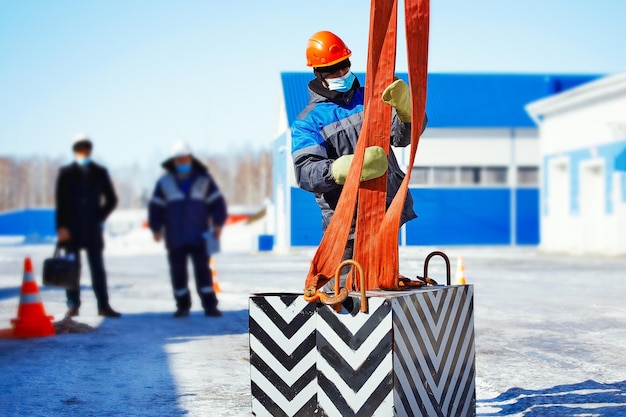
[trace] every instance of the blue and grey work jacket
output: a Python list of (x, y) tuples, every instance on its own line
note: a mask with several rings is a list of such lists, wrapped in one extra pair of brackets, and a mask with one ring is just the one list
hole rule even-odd
[[(350, 91), (343, 93), (328, 90), (316, 79), (309, 83), (310, 100), (306, 107), (292, 124), (292, 155), (294, 163), (296, 180), (301, 188), (313, 193), (322, 212), (322, 224), (325, 231), (335, 210), (343, 186), (336, 183), (331, 172), (331, 165), (340, 156), (354, 154), (363, 122), (364, 100), (364, 93), (357, 80)], [(388, 153), (387, 208), (395, 196), (405, 175), (399, 166), (393, 151)], [(397, 147), (407, 147), (410, 143), (411, 123), (402, 123), (394, 110), (390, 134), (390, 145)], [(402, 211), (402, 224), (417, 217), (413, 209), (413, 199), (408, 193)]]
[(222, 228), (227, 216), (226, 203), (217, 185), (205, 166), (194, 158), (191, 172), (187, 178), (183, 179), (178, 177), (172, 160), (166, 161), (163, 165), (167, 172), (157, 182), (149, 207), (149, 227), (154, 232), (164, 232), (166, 244), (169, 249), (189, 245), (205, 245), (205, 237), (210, 225)]

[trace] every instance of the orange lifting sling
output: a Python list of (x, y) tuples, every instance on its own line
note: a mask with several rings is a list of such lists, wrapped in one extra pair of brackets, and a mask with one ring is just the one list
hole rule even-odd
[[(386, 191), (387, 175), (370, 181), (360, 182), (365, 149), (375, 145), (383, 147), (388, 154), (390, 146), (391, 109), (381, 98), (383, 91), (394, 79), (396, 51), (397, 0), (371, 0), (369, 44), (364, 105), (364, 120), (351, 167), (334, 214), (312, 261), (305, 285), (305, 298), (310, 301), (319, 300), (319, 288), (329, 281), (341, 261), (349, 235), (355, 208), (358, 202), (354, 260), (364, 267), (366, 289), (398, 290), (407, 283), (401, 283), (399, 271), (398, 239), (402, 210), (406, 195), (424, 118), (426, 98), (429, 18), (429, 0), (404, 0), (409, 79), (412, 107), (412, 121), (409, 169), (399, 190), (390, 205), (386, 210)], [(361, 289), (352, 272), (348, 278), (347, 289)]]

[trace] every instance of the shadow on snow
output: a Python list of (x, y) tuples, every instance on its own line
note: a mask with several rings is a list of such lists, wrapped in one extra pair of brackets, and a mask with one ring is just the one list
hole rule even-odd
[(525, 417), (576, 416), (580, 415), (605, 417), (622, 416), (626, 415), (626, 381), (609, 384), (598, 383), (592, 380), (588, 380), (577, 384), (559, 385), (545, 390), (527, 390), (519, 388), (512, 388), (493, 399), (477, 401), (479, 416), (499, 416), (520, 415)]
[[(0, 367), (4, 378), (0, 378), (0, 405), (3, 415), (56, 416), (66, 415), (149, 416), (161, 415), (182, 416), (188, 413), (179, 406), (179, 397), (194, 395), (178, 392), (169, 364), (166, 346), (208, 336), (243, 334), (248, 333), (248, 310), (224, 311), (224, 317), (217, 319), (204, 317), (201, 312), (194, 312), (186, 319), (173, 319), (170, 313), (154, 313), (126, 314), (120, 319), (105, 319), (95, 332), (87, 334), (60, 335), (55, 337), (19, 340), (0, 340)], [(201, 368), (207, 364), (197, 364)]]
[[(13, 287), (4, 287), (0, 288), (0, 301), (16, 297), (16, 305), (19, 304), (19, 297), (21, 293), (21, 285)], [(39, 292), (55, 291), (59, 291), (60, 289), (56, 287), (44, 286), (38, 283), (38, 288)], [(81, 291), (92, 291), (92, 285), (81, 285), (80, 287)]]

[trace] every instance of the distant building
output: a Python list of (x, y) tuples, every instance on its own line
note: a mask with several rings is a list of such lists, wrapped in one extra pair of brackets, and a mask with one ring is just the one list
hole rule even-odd
[[(591, 75), (429, 74), (427, 108), (429, 124), (420, 141), (416, 162), (412, 168), (411, 189), (418, 217), (402, 229), (400, 242), (404, 245), (507, 245), (512, 244), (535, 245), (539, 243), (539, 171), (540, 157), (537, 126), (524, 110), (524, 106), (531, 101), (550, 96), (596, 78)], [(298, 188), (294, 176), (291, 155), (290, 125), (308, 102), (307, 85), (312, 73), (281, 73), (283, 95), (279, 121), (279, 135), (275, 141), (274, 200), (276, 207), (276, 245), (279, 250), (294, 246), (317, 245), (321, 238), (321, 216), (312, 194)], [(409, 156), (409, 148), (396, 150), (399, 162), (406, 172)], [(357, 75), (364, 86), (364, 74)], [(408, 74), (397, 74), (406, 81)]]
[(618, 255), (626, 254), (626, 71), (593, 81), (563, 93), (531, 103), (527, 107), (528, 112), (538, 122), (543, 170), (541, 201), (541, 249), (550, 252), (563, 252), (577, 254), (595, 254)]

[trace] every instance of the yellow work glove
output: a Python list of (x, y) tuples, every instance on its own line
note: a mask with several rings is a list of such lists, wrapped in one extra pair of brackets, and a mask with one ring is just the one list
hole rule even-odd
[[(363, 167), (361, 177), (361, 181), (366, 181), (380, 177), (387, 171), (388, 165), (388, 161), (387, 156), (383, 148), (378, 146), (372, 146), (365, 149)], [(353, 155), (345, 155), (340, 157), (331, 164), (331, 173), (336, 183), (341, 185), (345, 183), (353, 159)]]
[(411, 121), (411, 104), (410, 91), (408, 86), (402, 79), (397, 79), (384, 90), (382, 96), (382, 100), (387, 104), (395, 108), (398, 116), (402, 122), (406, 123)]

